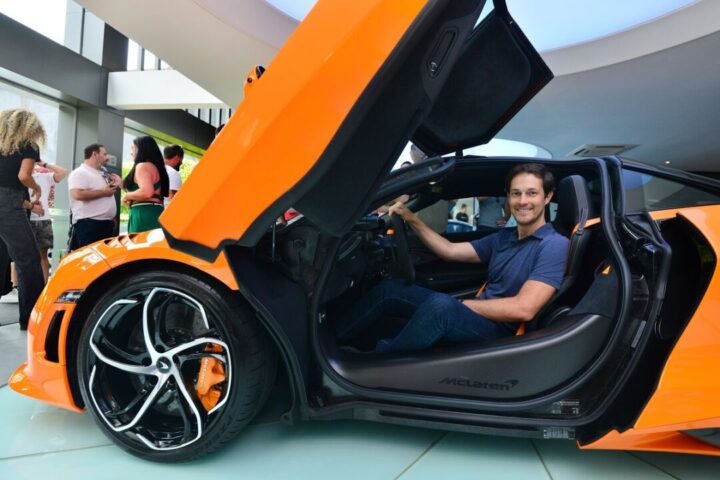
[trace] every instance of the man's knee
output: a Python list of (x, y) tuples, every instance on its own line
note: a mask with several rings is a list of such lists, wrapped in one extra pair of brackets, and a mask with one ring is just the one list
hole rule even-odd
[(419, 308), (427, 318), (432, 319), (433, 323), (439, 328), (445, 330), (452, 318), (454, 312), (459, 304), (457, 300), (448, 294), (440, 293), (433, 293)]
[(446, 311), (455, 307), (459, 304), (458, 300), (451, 296), (447, 294), (441, 293), (434, 293), (428, 297), (427, 303), (427, 307), (441, 312)]

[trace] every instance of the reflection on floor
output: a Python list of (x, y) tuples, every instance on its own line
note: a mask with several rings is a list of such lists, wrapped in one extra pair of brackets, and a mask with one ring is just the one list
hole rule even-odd
[(285, 479), (443, 479), (596, 479), (619, 478), (646, 479), (719, 479), (720, 458), (678, 455), (590, 451), (579, 451), (572, 442), (535, 441), (443, 432), (352, 421), (328, 422), (310, 422), (291, 427), (275, 421), (251, 425), (237, 439), (215, 454), (192, 463), (171, 465), (152, 463), (135, 458), (112, 444), (93, 423), (89, 415), (71, 413), (16, 394), (4, 386), (0, 393), (0, 479), (43, 479), (62, 471), (62, 478), (90, 479), (164, 478), (177, 480), (202, 478)]
[(47, 405), (15, 393), (5, 386), (8, 377), (26, 357), (26, 334), (18, 330), (16, 298), (6, 297), (0, 303), (0, 345), (0, 476), (0, 480), (55, 478), (91, 479), (165, 478), (177, 480), (207, 478), (280, 479), (397, 479), (410, 480), (433, 479), (550, 479), (559, 480), (623, 478), (642, 479), (720, 479), (720, 457), (593, 451), (579, 451), (572, 442), (526, 440), (453, 433), (351, 421), (325, 422), (309, 422), (293, 427), (277, 422), (283, 406), (280, 398), (274, 398), (256, 422), (219, 452), (196, 462), (175, 465), (157, 464), (141, 460), (119, 449), (105, 437), (87, 414), (77, 414)]

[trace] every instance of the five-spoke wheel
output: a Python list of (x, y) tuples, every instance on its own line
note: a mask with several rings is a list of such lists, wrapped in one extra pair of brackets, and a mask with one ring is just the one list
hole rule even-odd
[(100, 299), (91, 313), (80, 337), (77, 359), (84, 402), (111, 438), (134, 453), (158, 460), (175, 461), (193, 458), (213, 450), (237, 432), (257, 411), (274, 373), (275, 363), (265, 334), (248, 311), (239, 306), (232, 308), (228, 302), (229, 293), (188, 275), (171, 272), (150, 272), (124, 280)]

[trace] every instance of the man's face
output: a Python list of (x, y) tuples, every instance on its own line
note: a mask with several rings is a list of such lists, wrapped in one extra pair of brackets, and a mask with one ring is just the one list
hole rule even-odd
[(510, 189), (508, 193), (508, 199), (512, 215), (519, 226), (528, 226), (532, 225), (544, 216), (545, 207), (550, 201), (552, 197), (552, 193), (545, 195), (541, 179), (533, 174), (527, 173), (522, 173), (517, 175), (511, 180)]
[(171, 165), (175, 170), (179, 171), (181, 166), (183, 162), (183, 158), (182, 158), (178, 155), (172, 158)]
[(99, 166), (103, 166), (108, 162), (109, 158), (108, 152), (107, 151), (104, 147), (100, 147), (98, 152), (97, 155), (98, 164)]

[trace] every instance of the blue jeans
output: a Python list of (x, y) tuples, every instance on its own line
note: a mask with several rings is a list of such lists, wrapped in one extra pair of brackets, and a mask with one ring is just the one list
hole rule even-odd
[(97, 241), (114, 236), (114, 229), (115, 223), (111, 220), (79, 219), (73, 226), (73, 238), (71, 244), (71, 249), (74, 250), (91, 244)]
[(377, 353), (423, 350), (442, 340), (457, 343), (484, 341), (512, 335), (513, 326), (494, 322), (476, 313), (448, 294), (440, 293), (414, 285), (409, 285), (393, 280), (385, 280), (371, 290), (358, 302), (350, 308), (335, 326), (337, 339), (342, 343), (352, 340), (376, 323), (380, 322), (387, 316), (397, 316), (410, 318), (397, 336), (378, 341), (375, 349)]

